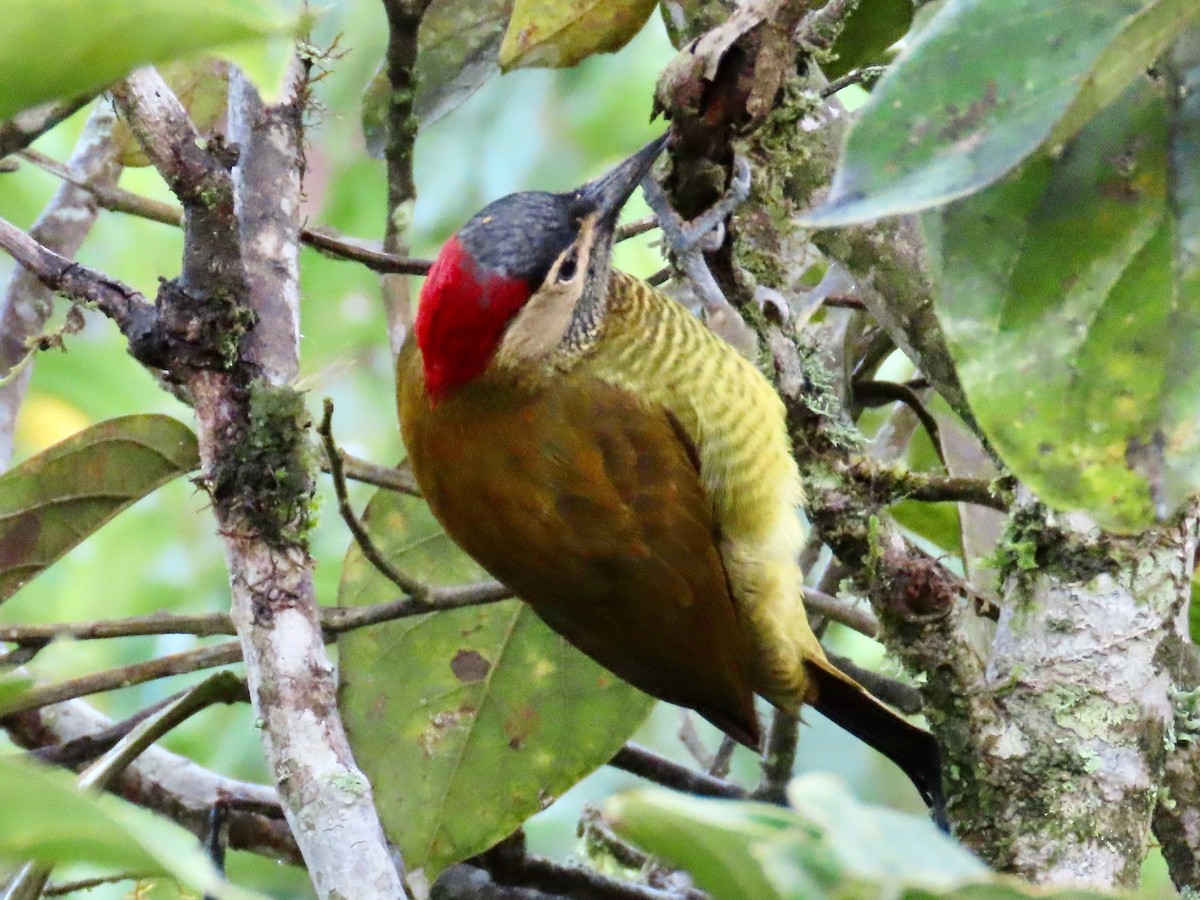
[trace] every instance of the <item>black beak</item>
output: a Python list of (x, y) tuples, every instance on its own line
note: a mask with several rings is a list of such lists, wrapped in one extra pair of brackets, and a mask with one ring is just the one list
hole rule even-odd
[(599, 211), (598, 225), (613, 227), (622, 207), (651, 168), (655, 160), (669, 144), (671, 136), (669, 132), (650, 143), (606, 174), (582, 186), (577, 192), (577, 196), (588, 212)]

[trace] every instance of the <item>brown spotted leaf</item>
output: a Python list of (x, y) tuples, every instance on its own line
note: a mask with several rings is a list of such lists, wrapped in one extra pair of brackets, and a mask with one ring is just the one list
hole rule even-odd
[(511, 18), (499, 51), (499, 61), (502, 71), (526, 67), (571, 67), (592, 54), (618, 51), (640, 31), (656, 5), (657, 0), (516, 0)]
[[(523, 602), (512, 601), (415, 617), (340, 636), (340, 706), (357, 760), (371, 779), (383, 824), (411, 870), (423, 869), (431, 880), (443, 869), (496, 843), (613, 755), (645, 718), (653, 699), (620, 681), (549, 630)], [(370, 532), (387, 557), (415, 577), (443, 586), (479, 580), (487, 576), (455, 546), (420, 500), (381, 490), (370, 503), (366, 516)], [(338, 596), (341, 606), (361, 606), (394, 598), (397, 590), (369, 564), (354, 545), (347, 554)]]
[(190, 430), (176, 419), (161, 415), (135, 415), (113, 419), (94, 425), (22, 463), (0, 477), (0, 601), (9, 596), (124, 509), (167, 482), (198, 467), (199, 461), (196, 439)]

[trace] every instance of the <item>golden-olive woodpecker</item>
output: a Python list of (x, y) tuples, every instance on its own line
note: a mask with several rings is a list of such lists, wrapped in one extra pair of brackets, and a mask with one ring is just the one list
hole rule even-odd
[(569, 193), (520, 192), (496, 201), (471, 218), (443, 247), (422, 288), (414, 333), (398, 356), (398, 400), (403, 437), (417, 482), (433, 513), (462, 548), (525, 601), (553, 630), (620, 677), (656, 697), (693, 709), (738, 741), (756, 748), (761, 740), (753, 694), (789, 711), (808, 703), (900, 764), (928, 802), (940, 808), (938, 750), (930, 735), (897, 716), (829, 663), (805, 616), (798, 554), (805, 536), (796, 510), (803, 497), (778, 395), (757, 369), (676, 302), (643, 282), (611, 268), (613, 234), (619, 211), (666, 144), (664, 136), (601, 177)]

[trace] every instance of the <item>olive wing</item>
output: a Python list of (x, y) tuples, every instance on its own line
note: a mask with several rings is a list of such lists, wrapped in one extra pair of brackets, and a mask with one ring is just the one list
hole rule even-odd
[(401, 360), (400, 405), (402, 428), (413, 471), (431, 508), (453, 538), (486, 569), (524, 598), (550, 627), (614, 673), (652, 695), (696, 710), (730, 735), (753, 746), (759, 742), (758, 724), (742, 663), (746, 654), (718, 547), (719, 534), (713, 508), (700, 479), (693, 449), (667, 412), (618, 387), (586, 376), (564, 375), (535, 390), (480, 380), (431, 405), (425, 394), (418, 353)]

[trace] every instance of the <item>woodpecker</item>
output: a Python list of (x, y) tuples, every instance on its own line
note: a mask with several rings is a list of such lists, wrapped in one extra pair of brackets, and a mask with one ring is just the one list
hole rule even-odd
[(617, 214), (669, 140), (664, 135), (599, 178), (567, 193), (520, 192), (495, 201), (470, 219), (441, 249), (420, 293), (415, 328), (398, 356), (398, 402), (403, 439), (420, 491), (447, 532), (467, 553), (524, 600), (553, 630), (618, 676), (655, 697), (693, 709), (733, 738), (755, 749), (761, 744), (754, 694), (787, 711), (809, 704), (898, 763), (940, 817), (942, 802), (938, 748), (931, 735), (902, 719), (829, 662), (806, 617), (798, 557), (805, 535), (796, 510), (803, 498), (781, 400), (762, 374), (679, 303), (610, 264)]

